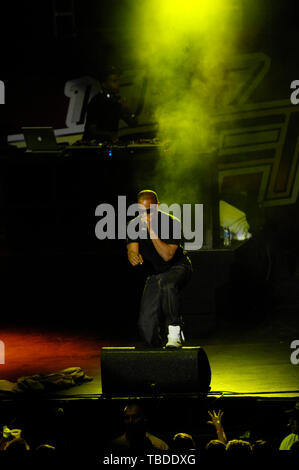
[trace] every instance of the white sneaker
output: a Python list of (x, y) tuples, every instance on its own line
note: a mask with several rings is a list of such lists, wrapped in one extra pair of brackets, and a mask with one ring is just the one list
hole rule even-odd
[(170, 325), (168, 327), (169, 334), (168, 332), (168, 341), (165, 347), (168, 348), (181, 348), (182, 344), (185, 340), (183, 333), (180, 326), (176, 326)]

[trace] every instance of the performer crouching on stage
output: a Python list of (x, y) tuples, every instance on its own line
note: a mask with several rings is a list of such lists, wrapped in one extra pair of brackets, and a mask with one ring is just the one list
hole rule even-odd
[[(127, 247), (128, 259), (132, 266), (144, 265), (147, 269), (148, 276), (145, 285), (141, 301), (138, 325), (141, 336), (148, 347), (162, 347), (165, 342), (162, 337), (167, 334), (166, 348), (181, 348), (184, 341), (182, 326), (182, 319), (180, 313), (180, 291), (189, 282), (192, 271), (192, 264), (181, 244), (181, 238), (174, 238), (174, 234), (181, 234), (181, 223), (177, 218), (158, 209), (159, 203), (157, 194), (151, 190), (144, 190), (138, 193), (137, 202), (144, 211), (139, 217), (147, 233), (147, 238), (140, 237), (136, 240), (127, 239)], [(165, 223), (169, 223), (169, 237), (164, 237), (161, 233), (161, 227), (165, 227)]]

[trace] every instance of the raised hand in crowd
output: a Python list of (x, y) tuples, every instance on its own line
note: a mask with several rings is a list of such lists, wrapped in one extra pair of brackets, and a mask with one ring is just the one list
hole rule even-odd
[(224, 431), (222, 425), (221, 420), (224, 413), (224, 412), (220, 410), (219, 409), (218, 414), (213, 409), (213, 412), (209, 411), (208, 412), (211, 418), (211, 421), (207, 421), (208, 424), (212, 424), (215, 427), (217, 435), (217, 439), (225, 444), (227, 444), (227, 439)]

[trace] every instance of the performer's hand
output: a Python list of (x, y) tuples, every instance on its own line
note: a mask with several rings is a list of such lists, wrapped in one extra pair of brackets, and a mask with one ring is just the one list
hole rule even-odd
[(130, 251), (128, 252), (128, 256), (129, 262), (130, 262), (132, 266), (136, 266), (143, 263), (143, 259), (141, 255), (132, 251)]
[(141, 215), (141, 221), (143, 225), (147, 225), (148, 230), (150, 230), (151, 224), (151, 222), (152, 214), (145, 213)]

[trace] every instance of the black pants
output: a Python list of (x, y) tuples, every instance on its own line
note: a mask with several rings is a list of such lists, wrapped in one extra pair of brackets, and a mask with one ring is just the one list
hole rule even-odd
[(169, 325), (182, 325), (182, 319), (180, 313), (180, 293), (183, 287), (187, 284), (190, 279), (192, 271), (191, 261), (190, 264), (181, 264), (175, 265), (165, 272), (149, 276), (146, 281), (141, 301), (140, 312), (138, 326), (141, 337), (148, 346), (159, 347), (162, 345), (162, 338), (167, 331)]

